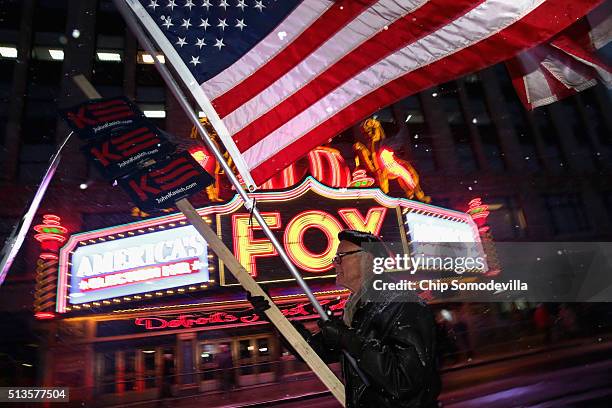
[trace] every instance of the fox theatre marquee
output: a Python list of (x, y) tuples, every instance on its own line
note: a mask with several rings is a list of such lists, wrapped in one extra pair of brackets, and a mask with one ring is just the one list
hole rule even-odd
[[(182, 214), (168, 216), (72, 235), (60, 252), (59, 259), (56, 312), (60, 313), (119, 303), (142, 302), (162, 297), (239, 285), (210, 250), (192, 226), (188, 225)], [(365, 230), (381, 236), (385, 241), (399, 243), (402, 253), (410, 253), (419, 242), (447, 240), (479, 243), (478, 229), (469, 215), (410, 200), (390, 197), (375, 188), (330, 188), (308, 176), (300, 185), (281, 191), (266, 191), (252, 194), (260, 211), (293, 262), (306, 280), (329, 279), (334, 277), (332, 261), (338, 243), (336, 234), (343, 229)], [(292, 280), (274, 247), (245, 207), (242, 200), (237, 196), (229, 202), (200, 209), (199, 212), (217, 233), (251, 275), (262, 284)], [(427, 229), (436, 232), (427, 235)]]

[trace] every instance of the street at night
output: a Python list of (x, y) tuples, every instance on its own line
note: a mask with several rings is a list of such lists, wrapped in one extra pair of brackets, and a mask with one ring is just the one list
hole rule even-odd
[(612, 0), (0, 0), (0, 407), (150, 408), (327, 407), (366, 408), (557, 408), (612, 407), (612, 145)]

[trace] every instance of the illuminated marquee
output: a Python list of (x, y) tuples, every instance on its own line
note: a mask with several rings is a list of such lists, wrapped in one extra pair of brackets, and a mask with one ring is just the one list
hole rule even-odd
[[(187, 223), (181, 213), (104, 229), (72, 235), (60, 253), (57, 292), (57, 312), (62, 313), (76, 309), (145, 299), (204, 289), (212, 282), (227, 286), (238, 284), (222, 263), (207, 252), (206, 246)], [(413, 214), (424, 220), (435, 220), (436, 235), (443, 222), (446, 236), (450, 230), (457, 231), (470, 242), (479, 242), (478, 229), (468, 214), (401, 198), (391, 198), (376, 188), (330, 188), (308, 176), (301, 184), (284, 191), (264, 191), (251, 194), (276, 237), (305, 279), (322, 279), (335, 277), (331, 263), (337, 244), (337, 233), (344, 228), (369, 231), (382, 237), (385, 241), (402, 243), (404, 253), (409, 251), (409, 241), (415, 239), (406, 234), (421, 228), (413, 223)], [(230, 201), (198, 210), (246, 269), (261, 283), (294, 280), (271, 244), (238, 195)]]
[(69, 303), (78, 304), (166, 289), (180, 286), (207, 283), (209, 278), (207, 245), (191, 225), (138, 236), (130, 236), (78, 247), (71, 256), (71, 274), (69, 294)]

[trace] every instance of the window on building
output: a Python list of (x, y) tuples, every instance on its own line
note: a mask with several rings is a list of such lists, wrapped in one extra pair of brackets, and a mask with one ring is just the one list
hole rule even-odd
[(116, 353), (113, 351), (109, 351), (98, 355), (98, 362), (97, 367), (99, 367), (100, 371), (98, 375), (99, 383), (99, 392), (106, 394), (111, 394), (116, 392), (116, 382), (115, 378), (116, 372)]
[(541, 159), (538, 155), (536, 148), (535, 136), (526, 116), (526, 111), (515, 92), (511, 84), (509, 79), (501, 83), (508, 83), (501, 88), (505, 89), (510, 86), (509, 91), (512, 91), (511, 95), (504, 92), (506, 96), (506, 105), (508, 108), (508, 114), (512, 120), (510, 121), (514, 128), (515, 133), (518, 139), (521, 149), (523, 164), (524, 168), (534, 172), (541, 169)]
[(40, 178), (45, 169), (58, 141), (56, 133), (57, 127), (57, 96), (59, 92), (62, 78), (63, 48), (68, 40), (65, 33), (67, 10), (67, 0), (39, 0), (37, 4), (32, 23), (34, 44), (28, 70), (26, 98), (21, 126), (22, 134), (22, 146), (19, 159), (19, 178), (23, 181), (34, 181)]
[(576, 104), (576, 100), (572, 97), (568, 97), (558, 102), (557, 103), (562, 111), (562, 117), (564, 121), (563, 125), (568, 127), (568, 129), (573, 136), (576, 142), (575, 145), (576, 151), (574, 152), (575, 158), (574, 162), (581, 170), (590, 171), (594, 170), (594, 153), (585, 126), (580, 117)]
[(466, 77), (464, 82), (471, 110), (474, 116), (471, 120), (476, 125), (481, 138), (485, 157), (490, 166), (493, 171), (504, 171), (505, 165), (496, 129), (491, 120), (485, 102), (485, 95), (482, 83), (478, 75), (474, 74)]
[(156, 368), (156, 357), (158, 353), (155, 349), (146, 349), (142, 350), (143, 356), (143, 367), (144, 383), (145, 389), (148, 389), (157, 387)]
[[(601, 146), (605, 151), (608, 157), (612, 157), (612, 129), (607, 128), (605, 114), (607, 114), (602, 108), (601, 103), (599, 102), (596, 94), (597, 90), (590, 88), (580, 93), (584, 102), (584, 106), (586, 111), (587, 119), (592, 127)], [(608, 95), (605, 90), (602, 94), (602, 98), (608, 99)], [(600, 84), (596, 86), (602, 87), (604, 85)], [(608, 107), (610, 102), (606, 100)], [(596, 156), (599, 152), (595, 152)], [(603, 156), (605, 152), (601, 152)]]
[(548, 211), (551, 228), (555, 234), (568, 234), (588, 231), (590, 227), (586, 211), (584, 207), (583, 199), (579, 193), (570, 193), (566, 194), (548, 194), (544, 195), (545, 204)]
[(410, 146), (415, 163), (412, 163), (418, 172), (425, 174), (434, 172), (437, 168), (433, 153), (433, 145), (431, 136), (425, 124), (417, 125), (415, 124), (409, 127), (411, 128), (410, 134), (411, 142)]
[(5, 0), (0, 3), (0, 30), (19, 30), (20, 26), (22, 4), (22, 0)]
[(254, 351), (255, 347), (251, 343), (250, 339), (239, 340), (239, 357), (240, 359), (239, 363), (241, 366), (240, 375), (248, 375), (254, 372), (252, 365), (255, 353)]
[(136, 64), (136, 61), (125, 61), (123, 52), (125, 44), (125, 40), (126, 28), (124, 20), (114, 7), (112, 1), (100, 0), (96, 16), (96, 51), (93, 63), (93, 71), (92, 82), (101, 94), (108, 97), (123, 95), (124, 64)]
[(477, 170), (477, 162), (472, 147), (469, 130), (466, 119), (463, 114), (460, 103), (456, 84), (453, 80), (438, 87), (438, 96), (443, 106), (454, 141), (456, 152), (461, 165), (465, 172), (471, 172)]
[(493, 171), (503, 171), (505, 168), (505, 163), (503, 159), (500, 145), (496, 129), (494, 125), (490, 123), (487, 124), (483, 123), (478, 123), (478, 130), (481, 137), (485, 158)]
[(433, 154), (432, 143), (424, 118), (419, 100), (417, 96), (411, 96), (400, 101), (396, 104), (396, 108), (399, 112), (408, 130), (409, 141), (407, 141), (410, 147), (411, 156), (408, 158), (414, 162), (411, 163), (420, 174), (426, 174), (436, 171), (436, 166)]
[(61, 36), (65, 34), (67, 18), (68, 0), (38, 0), (36, 6), (36, 10), (34, 13), (33, 27), (36, 33), (51, 33), (56, 37), (56, 41), (59, 41)]
[(566, 160), (562, 152), (559, 142), (559, 138), (549, 116), (548, 112), (544, 109), (538, 109), (534, 111), (533, 115), (535, 123), (541, 133), (544, 144), (544, 152), (545, 158), (552, 166), (551, 170), (554, 172), (562, 172), (567, 168), (566, 164)]
[(503, 196), (497, 197), (487, 197), (484, 201), (489, 207), (490, 214), (487, 221), (491, 228), (491, 232), (495, 240), (499, 241), (516, 239), (527, 236), (527, 225), (524, 213), (522, 209), (518, 204), (517, 200), (513, 197)]
[(519, 98), (507, 70), (503, 64), (498, 64), (493, 67), (506, 103), (505, 104), (507, 111), (503, 114), (510, 118), (509, 123), (513, 126), (515, 134), (518, 140), (520, 145), (523, 164), (523, 168), (534, 172), (540, 170), (542, 166), (542, 162), (536, 150), (535, 136), (526, 115), (526, 110)]
[(96, 18), (96, 30), (98, 34), (122, 37), (125, 35), (126, 26), (124, 20), (113, 4), (112, 0), (100, 0)]
[(137, 361), (137, 355), (135, 350), (133, 351), (124, 351), (124, 379), (123, 386), (125, 392), (136, 390)]
[[(10, 101), (10, 97), (12, 85), (12, 81), (15, 64), (15, 59), (11, 58), (4, 58), (0, 52), (0, 147), (5, 145), (5, 136), (6, 126)], [(0, 162), (2, 162), (3, 155), (1, 147), (0, 150)], [(6, 55), (10, 55), (11, 50), (6, 50)], [(13, 45), (7, 48), (13, 49)], [(0, 44), (0, 48), (4, 45)]]
[(92, 82), (101, 94), (107, 97), (118, 96), (123, 95), (124, 65), (126, 63), (135, 64), (135, 61), (125, 62), (123, 53), (124, 43), (123, 37), (109, 36), (98, 34), (97, 36), (96, 51), (93, 63), (92, 78)]
[[(0, 43), (0, 163), (4, 162), (6, 151), (4, 148), (6, 141), (6, 128), (11, 97), (12, 83), (14, 70), (17, 58), (17, 50), (16, 46), (17, 40), (17, 31), (11, 33), (5, 32)], [(0, 10), (0, 31), (3, 28), (8, 29), (5, 19), (13, 18), (12, 14), (16, 13), (15, 2), (8, 2), (5, 9)]]
[(611, 191), (607, 191), (603, 192), (603, 199), (605, 207), (608, 213), (610, 219), (612, 219), (612, 189)]

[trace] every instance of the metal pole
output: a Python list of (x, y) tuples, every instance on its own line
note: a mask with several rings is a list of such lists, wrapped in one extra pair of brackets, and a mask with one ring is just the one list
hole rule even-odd
[(329, 316), (325, 312), (300, 274), (292, 263), (279, 242), (244, 189), (216, 146), (211, 140), (206, 130), (200, 122), (198, 117), (167, 67), (157, 59), (157, 51), (148, 37), (125, 3), (120, 0), (113, 0), (116, 6), (144, 49), (151, 55), (160, 74), (192, 123), (198, 130), (204, 142), (220, 164), (236, 190), (243, 200), (246, 208), (250, 210), (264, 232), (280, 255), (283, 261), (311, 302), (322, 320), (328, 320)]
[(22, 245), (36, 213), (59, 164), (61, 157), (61, 152), (71, 137), (74, 132), (70, 132), (66, 137), (52, 158), (48, 167), (26, 212), (18, 224), (14, 227), (10, 237), (7, 239), (3, 249), (4, 254), (0, 263), (0, 286), (4, 281), (6, 276), (18, 252)]

